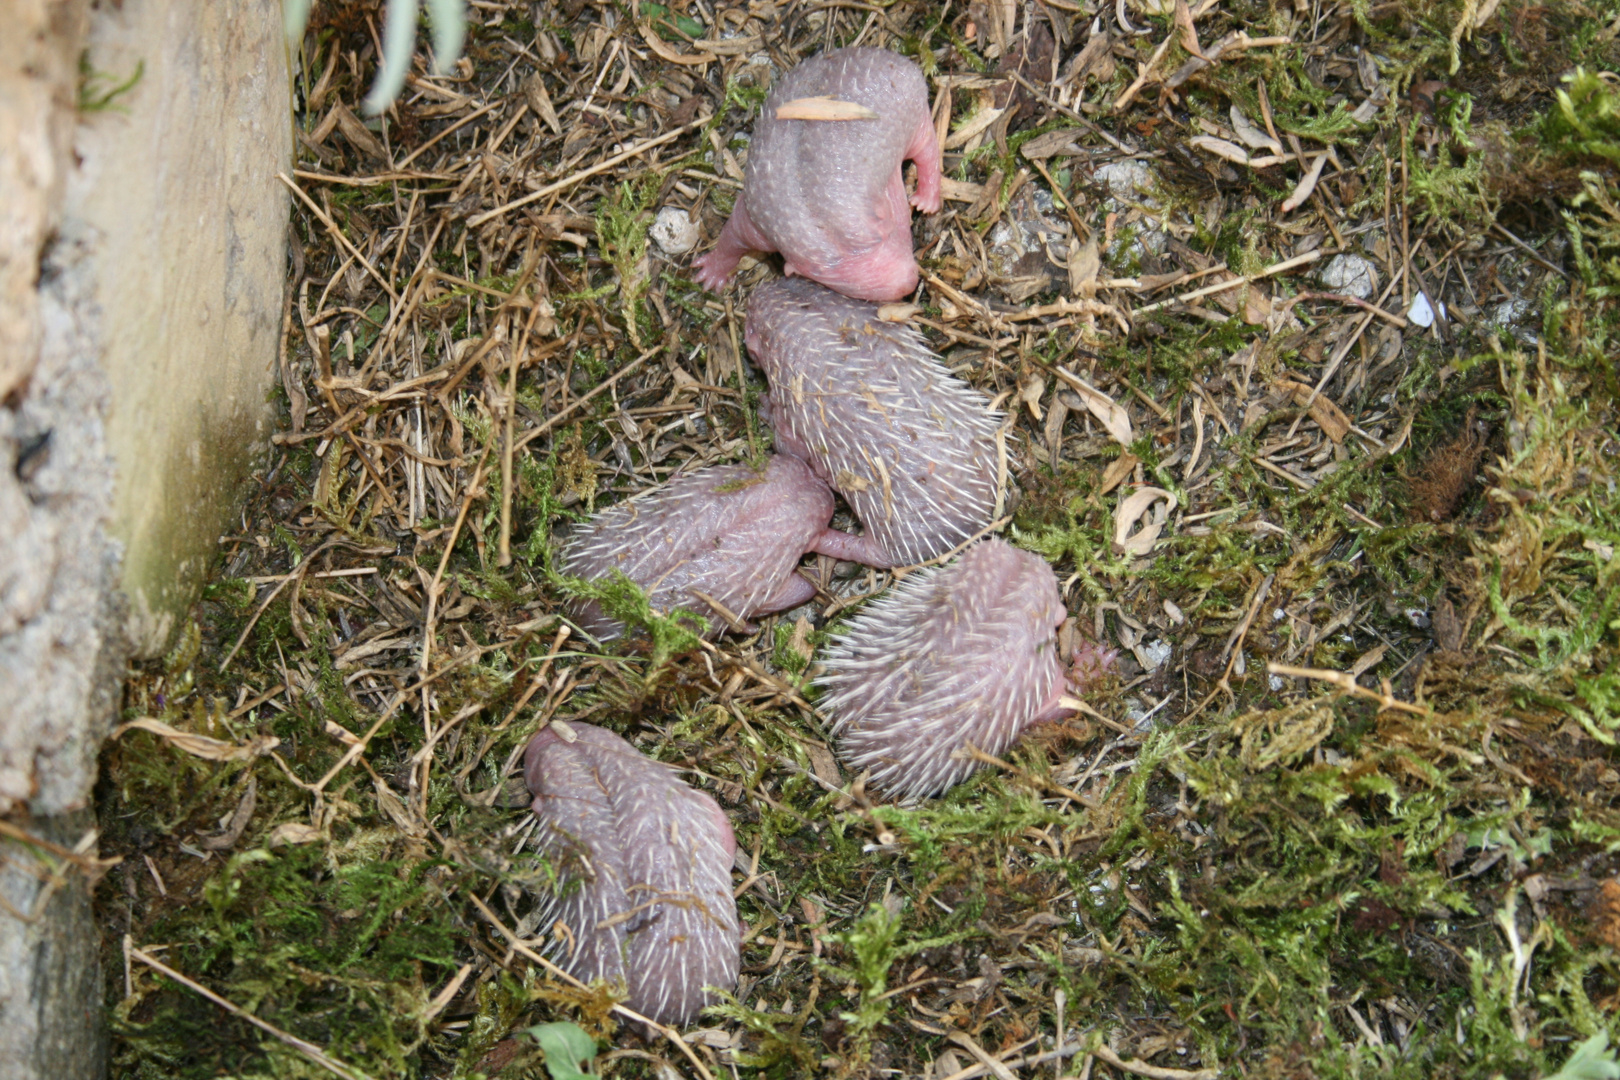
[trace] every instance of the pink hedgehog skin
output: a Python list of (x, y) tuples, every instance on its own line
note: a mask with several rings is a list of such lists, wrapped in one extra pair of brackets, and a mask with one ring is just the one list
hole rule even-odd
[(873, 304), (849, 299), (806, 280), (780, 279), (759, 286), (749, 298), (745, 333), (749, 350), (770, 381), (769, 414), (779, 452), (801, 457), (850, 503), (869, 536), (889, 557), (888, 566), (920, 563), (946, 553), (983, 529), (993, 517), (999, 485), (996, 433), (1000, 422), (984, 397), (950, 373), (911, 327), (879, 320)]
[[(870, 541), (828, 528), (835, 504), (831, 493), (801, 460), (775, 455), (760, 472), (745, 464), (718, 466), (690, 473), (600, 513), (570, 539), (563, 558), (563, 572), (589, 579), (605, 578), (617, 569), (646, 590), (654, 609), (682, 608), (710, 617), (704, 632), (717, 635), (727, 624), (697, 593), (704, 593), (740, 619), (793, 608), (813, 598), (815, 588), (794, 570), (806, 551), (878, 565), (882, 555)], [(624, 628), (593, 601), (575, 603), (570, 610), (585, 631), (604, 639), (618, 636)]]
[[(1056, 632), (1066, 617), (1054, 573), (1043, 559), (993, 537), (974, 545), (945, 567), (918, 572), (866, 608), (826, 652), (818, 684), (824, 692), (821, 704), (833, 718), (839, 754), (854, 771), (871, 770), (871, 782), (889, 795), (907, 802), (943, 792), (980, 768), (977, 760), (956, 755), (967, 743), (998, 757), (1031, 726), (1070, 714), (1059, 700), (1074, 687), (1059, 657)], [(1093, 674), (1113, 657), (1082, 649)]]
[(554, 934), (554, 960), (579, 979), (621, 982), (629, 993), (626, 1006), (660, 1023), (686, 1023), (711, 1001), (703, 987), (735, 987), (739, 971), (740, 933), (730, 873), (736, 846), (731, 827), (715, 800), (681, 782), (667, 766), (647, 758), (619, 736), (590, 724), (566, 724), (572, 743), (553, 726), (540, 730), (525, 750), (525, 777), (540, 824), (536, 845), (559, 872), (559, 885), (541, 929)]
[[(941, 208), (941, 153), (930, 114), (926, 81), (915, 63), (886, 49), (846, 48), (813, 57), (788, 72), (771, 90), (752, 135), (742, 192), (714, 251), (694, 262), (699, 283), (718, 291), (747, 251), (780, 251), (784, 257), (786, 274), (809, 277), (849, 296), (878, 301), (897, 300), (916, 289), (918, 272), (912, 246), (911, 205), (933, 214)], [(878, 113), (877, 120), (778, 120), (776, 109), (793, 100), (826, 96), (863, 105)], [(901, 167), (908, 158), (917, 164), (917, 193), (908, 203)]]

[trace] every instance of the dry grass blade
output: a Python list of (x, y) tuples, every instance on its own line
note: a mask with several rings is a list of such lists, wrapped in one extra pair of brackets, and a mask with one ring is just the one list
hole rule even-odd
[(1355, 676), (1348, 673), (1278, 664), (1268, 663), (1267, 667), (1268, 673), (1293, 678), (1303, 678), (1330, 683), (1349, 695), (1377, 703), (1381, 710), (1391, 710), (1424, 716), (1432, 715), (1431, 709), (1401, 701), (1393, 696), (1387, 680), (1378, 692), (1358, 685)]
[(130, 730), (142, 730), (155, 734), (184, 752), (206, 760), (221, 761), (248, 761), (268, 753), (280, 745), (280, 740), (274, 736), (256, 736), (245, 744), (238, 744), (181, 731), (162, 721), (143, 717), (121, 724), (110, 736), (115, 739)]
[(369, 1080), (368, 1075), (333, 1058), (321, 1047), (281, 1030), (168, 966), (139, 947), (126, 944), (126, 952), (129, 958), (139, 962), (205, 998), (228, 1012), (265, 1032), (332, 1074), (346, 1080)]
[(851, 102), (823, 96), (797, 99), (783, 103), (775, 109), (777, 119), (816, 121), (861, 121), (878, 119), (878, 112), (857, 102)]

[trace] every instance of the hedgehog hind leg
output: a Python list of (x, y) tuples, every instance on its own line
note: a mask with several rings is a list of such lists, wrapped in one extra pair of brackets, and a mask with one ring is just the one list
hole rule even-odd
[(840, 560), (855, 562), (881, 569), (891, 568), (900, 564), (875, 537), (868, 535), (856, 535), (829, 528), (817, 537), (809, 549), (813, 553), (824, 555)]
[(748, 615), (764, 615), (792, 609), (810, 601), (815, 595), (815, 586), (809, 581), (794, 570), (755, 603)]
[(694, 278), (709, 291), (717, 291), (722, 288), (736, 268), (742, 256), (751, 251), (774, 251), (775, 246), (752, 221), (743, 201), (739, 199), (723, 230), (714, 250), (693, 260)]
[(914, 133), (902, 156), (902, 160), (910, 160), (915, 163), (917, 171), (917, 187), (909, 202), (925, 214), (937, 214), (943, 206), (942, 187), (942, 153), (931, 119), (925, 117)]

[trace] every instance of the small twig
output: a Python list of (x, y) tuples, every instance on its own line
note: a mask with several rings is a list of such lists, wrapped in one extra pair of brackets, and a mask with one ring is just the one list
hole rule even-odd
[(1171, 33), (1157, 48), (1148, 61), (1139, 68), (1138, 76), (1128, 88), (1117, 98), (1112, 107), (1112, 111), (1116, 113), (1122, 111), (1145, 85), (1169, 47), (1176, 38), (1177, 34)]
[(1082, 114), (1055, 101), (1048, 94), (1017, 71), (1008, 71), (1007, 74), (1021, 86), (1048, 107), (1066, 117), (1079, 123), (1088, 131), (1100, 137), (1122, 153), (1133, 154), (1137, 152), (1093, 123)]
[(1099, 805), (1096, 800), (1048, 779), (1037, 776), (1018, 766), (985, 752), (971, 743), (967, 743), (957, 753), (984, 764), (991, 765), (1013, 774), (1032, 784), (1047, 788), (1057, 795), (1092, 809)]
[(513, 349), (509, 367), (509, 381), (504, 422), (504, 434), (502, 458), (502, 496), (497, 566), (508, 567), (512, 561), (510, 550), (511, 516), (513, 497), (513, 467), (515, 451), (514, 431), (518, 375), (526, 355), (530, 334), (537, 318), (544, 308), (536, 301)]
[(1292, 473), (1258, 456), (1254, 456), (1249, 459), (1255, 464), (1267, 470), (1297, 486), (1304, 490), (1311, 490), (1315, 485), (1315, 481)]
[[(415, 683), (398, 691), (371, 726), (315, 784), (309, 785), (300, 780), (287, 768), (287, 775), (299, 785), (318, 796), (333, 778), (363, 753), (370, 741), (406, 699), (448, 672), (479, 657), (483, 651), (476, 649), (468, 649), (451, 660), (438, 670), (426, 675)], [(280, 762), (279, 755), (272, 755)]]
[(487, 444), (478, 463), (445, 546), (438, 566), (428, 589), (427, 604), (424, 618), (422, 650), (418, 669), (425, 675), (428, 669), (431, 653), (437, 602), (442, 589), (442, 581), (450, 558), (472, 503), (476, 499), (490, 450)]
[(260, 604), (240, 633), (238, 638), (221, 662), (218, 671), (224, 672), (236, 654), (240, 650), (259, 619), (270, 604), (289, 583), (302, 579), (315, 558), (336, 544), (339, 536), (334, 536), (323, 543), (300, 562), (299, 566), (295, 571), (281, 579)]
[(1525, 252), (1537, 263), (1567, 279), (1569, 275), (1562, 269), (1550, 262), (1526, 242), (1517, 237), (1498, 223), (1493, 223), (1491, 227), (1511, 243), (1518, 247)]
[[(1227, 662), (1227, 675), (1232, 667), (1231, 659), (1234, 655), (1234, 650), (1240, 647), (1260, 608), (1266, 600), (1275, 577), (1275, 573), (1267, 575), (1258, 586), (1249, 604), (1245, 617), (1229, 636), (1222, 653), (1222, 659)], [(1222, 675), (1222, 683), (1226, 681), (1226, 675)]]
[(514, 445), (514, 451), (519, 450), (546, 433), (577, 410), (612, 387), (622, 378), (630, 373), (664, 348), (664, 344), (660, 343), (651, 347), (621, 368), (601, 384), (566, 407), (552, 415), (546, 422), (524, 434)]
[[(364, 576), (378, 572), (378, 566), (363, 566), (316, 572), (305, 575), (306, 580), (313, 580), (348, 577)], [(226, 580), (244, 581), (257, 585), (269, 584), (288, 581), (300, 575), (296, 572), (280, 575), (248, 576)]]
[(1216, 1069), (1185, 1070), (1153, 1066), (1135, 1058), (1124, 1060), (1104, 1042), (1087, 1051), (1111, 1066), (1153, 1080), (1215, 1080), (1219, 1073)]
[(390, 297), (397, 306), (401, 299), (392, 286), (371, 263), (348, 239), (341, 230), (332, 220), (286, 173), (278, 172), (276, 177), (286, 185), (327, 228), (335, 240), (359, 262), (360, 262)]
[(560, 626), (548, 651), (528, 686), (500, 724), (494, 728), (493, 732), (503, 731), (515, 718), (518, 713), (545, 683), (549, 676), (553, 662), (559, 654), (562, 646), (573, 630), (567, 623)]
[[(109, 869), (123, 862), (122, 855), (104, 859), (65, 847), (32, 834), (4, 819), (0, 819), (0, 834), (26, 846), (40, 850), (75, 865), (87, 875), (93, 884)], [(87, 841), (81, 841), (81, 846), (89, 846)]]
[(565, 190), (592, 176), (608, 170), (621, 163), (646, 151), (665, 144), (686, 133), (708, 123), (710, 117), (704, 116), (670, 132), (635, 144), (623, 151), (592, 166), (530, 193), (510, 203), (475, 216), (468, 220), (468, 228), (477, 228), (486, 222), (559, 191)]
[[(452, 124), (426, 141), (403, 159), (394, 167), (396, 171), (405, 169), (411, 162), (445, 138), (461, 128), (503, 104), (505, 99), (500, 101), (490, 102), (476, 108), (466, 116)], [(519, 105), (520, 110), (527, 106)]]
[(1143, 315), (1160, 309), (1218, 293), (1310, 264), (1321, 258), (1323, 251), (1318, 248), (1303, 254), (1274, 264), (1255, 274), (1235, 278), (1173, 297), (1135, 310), (1133, 316)]
[(1381, 685), (1381, 692), (1360, 686), (1351, 674), (1324, 669), (1303, 668), (1273, 663), (1267, 663), (1268, 673), (1286, 677), (1305, 678), (1328, 683), (1339, 687), (1341, 691), (1349, 695), (1378, 703), (1381, 711), (1386, 709), (1422, 716), (1432, 716), (1432, 710), (1427, 707), (1413, 705), (1395, 698), (1387, 679)]
[(1389, 312), (1368, 301), (1342, 293), (1306, 291), (1293, 296), (1286, 302), (1289, 306), (1305, 300), (1327, 300), (1359, 307), (1372, 315), (1385, 320), (1398, 328), (1405, 329), (1410, 325), (1407, 319), (1400, 315)]
[(354, 1067), (338, 1061), (314, 1044), (285, 1032), (166, 965), (139, 947), (128, 945), (127, 958), (139, 961), (166, 977), (184, 986), (277, 1039), (335, 1075), (348, 1080), (370, 1080), (367, 1074)]

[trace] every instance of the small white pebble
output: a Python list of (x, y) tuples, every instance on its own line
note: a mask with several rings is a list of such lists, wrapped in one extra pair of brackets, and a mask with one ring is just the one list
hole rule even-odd
[(687, 254), (695, 248), (699, 239), (699, 228), (691, 219), (685, 209), (672, 206), (666, 206), (660, 209), (649, 232), (653, 241), (663, 253), (672, 257)]

